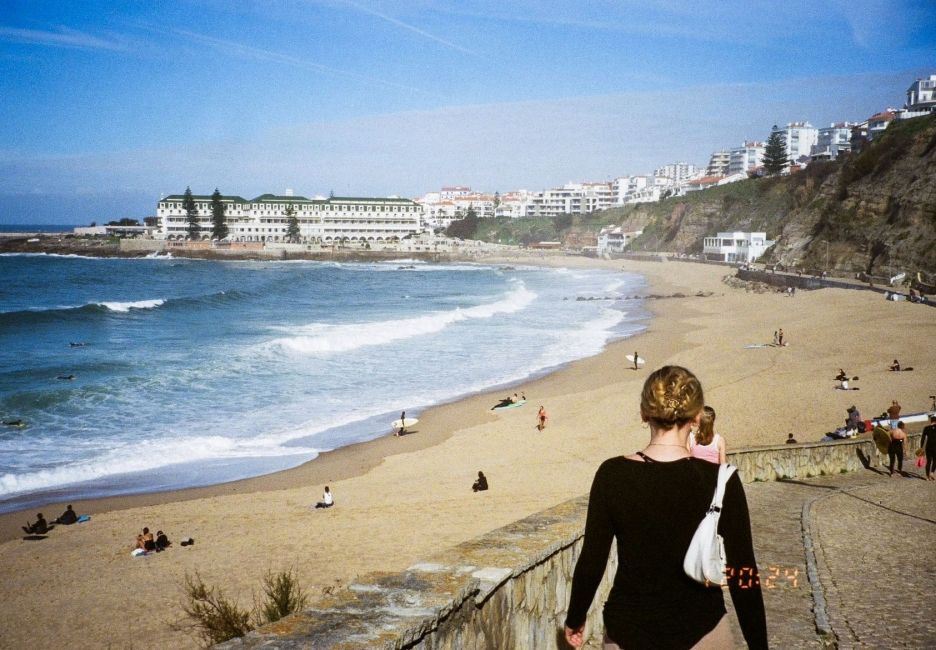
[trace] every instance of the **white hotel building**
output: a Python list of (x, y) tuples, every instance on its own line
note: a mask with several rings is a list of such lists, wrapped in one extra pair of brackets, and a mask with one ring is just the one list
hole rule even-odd
[[(362, 242), (379, 243), (394, 241), (422, 231), (422, 207), (413, 201), (396, 197), (382, 198), (364, 198), (340, 197), (310, 199), (300, 196), (265, 194), (250, 200), (237, 196), (222, 196), (221, 201), (225, 208), (225, 218), (229, 231), (227, 240), (235, 242), (286, 242), (288, 225), (287, 209), (291, 207), (298, 221), (301, 242), (338, 243)], [(183, 205), (184, 195), (177, 194), (164, 197), (158, 202), (157, 215), (159, 226), (157, 238), (171, 240), (188, 239), (188, 222)], [(200, 240), (210, 240), (212, 228), (211, 195), (194, 195), (200, 229)]]
[(744, 262), (749, 263), (762, 256), (767, 249), (776, 242), (766, 239), (766, 232), (718, 232), (715, 237), (706, 237), (703, 241), (703, 254), (706, 259), (728, 262)]

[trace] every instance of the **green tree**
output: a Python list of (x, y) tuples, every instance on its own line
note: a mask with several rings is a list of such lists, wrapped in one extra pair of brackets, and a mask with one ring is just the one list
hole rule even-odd
[(285, 214), (287, 218), (287, 240), (295, 243), (299, 241), (300, 237), (300, 233), (299, 222), (292, 205), (288, 205)]
[(226, 224), (225, 212), (227, 210), (222, 202), (222, 197), (217, 187), (212, 195), (211, 203), (212, 221), (212, 238), (219, 240), (225, 239), (229, 235), (229, 230)]
[(478, 229), (479, 219), (473, 208), (469, 207), (464, 217), (452, 222), (445, 231), (447, 236), (463, 239), (468, 239), (472, 238)]
[(763, 163), (766, 173), (771, 176), (779, 174), (787, 167), (788, 161), (787, 150), (784, 132), (777, 130), (776, 124), (766, 142), (763, 159)]
[(187, 187), (184, 194), (183, 201), (183, 208), (186, 214), (187, 228), (187, 235), (190, 240), (195, 240), (199, 239), (200, 231), (200, 226), (198, 220), (197, 208), (191, 190)]

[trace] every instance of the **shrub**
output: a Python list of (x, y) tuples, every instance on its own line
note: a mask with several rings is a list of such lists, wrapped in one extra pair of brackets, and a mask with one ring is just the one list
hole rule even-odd
[(186, 573), (184, 584), (185, 599), (182, 608), (186, 615), (193, 620), (191, 627), (201, 638), (206, 647), (236, 637), (242, 636), (254, 628), (250, 625), (250, 612), (242, 610), (234, 603), (228, 600), (219, 589), (206, 587), (198, 571), (193, 577)]
[(274, 622), (288, 615), (299, 611), (304, 608), (307, 602), (307, 596), (299, 586), (297, 577), (292, 570), (275, 574), (271, 572), (266, 575), (263, 581), (263, 592), (266, 600), (256, 605), (257, 615), (257, 623), (260, 625)]
[(184, 594), (183, 611), (191, 621), (188, 625), (173, 625), (174, 629), (191, 631), (199, 636), (204, 646), (208, 647), (232, 638), (243, 636), (256, 627), (276, 621), (305, 607), (308, 598), (298, 584), (298, 578), (293, 569), (275, 574), (271, 572), (264, 577), (262, 586), (263, 596), (261, 600), (255, 600), (253, 611), (242, 610), (235, 602), (228, 600), (220, 590), (206, 585), (197, 571), (194, 576), (186, 574), (182, 587)]

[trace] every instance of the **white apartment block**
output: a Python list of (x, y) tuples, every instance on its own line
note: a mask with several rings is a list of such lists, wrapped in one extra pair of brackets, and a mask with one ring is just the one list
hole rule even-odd
[(812, 148), (810, 156), (812, 160), (836, 160), (840, 155), (851, 151), (852, 129), (858, 125), (848, 121), (844, 122), (833, 123), (828, 127), (818, 129), (817, 143)]
[(703, 171), (694, 165), (684, 162), (676, 162), (668, 164), (655, 170), (653, 175), (658, 177), (667, 178), (679, 185)]
[(732, 148), (729, 152), (729, 163), (726, 175), (747, 174), (754, 172), (757, 168), (762, 166), (765, 147), (764, 142), (752, 141), (745, 141), (738, 147)]
[(705, 237), (703, 243), (703, 254), (706, 259), (730, 262), (744, 262), (749, 263), (759, 258), (775, 242), (766, 239), (766, 232), (718, 232), (715, 237)]
[(448, 187), (443, 187), (439, 194), (441, 200), (449, 200), (468, 195), (473, 194), (471, 188), (466, 186), (450, 186)]
[(804, 157), (808, 159), (810, 155), (812, 148), (818, 142), (818, 130), (808, 122), (792, 122), (783, 127), (774, 126), (772, 132), (780, 132), (784, 136), (786, 145), (788, 160), (791, 162), (800, 162)]
[(925, 79), (917, 79), (910, 87), (907, 91), (907, 97), (906, 110), (913, 112), (932, 112), (936, 111), (936, 73)]
[[(376, 198), (335, 197), (310, 199), (300, 196), (280, 196), (265, 194), (251, 200), (236, 196), (222, 196), (221, 201), (225, 208), (225, 218), (229, 231), (227, 240), (237, 242), (282, 242), (286, 240), (288, 224), (287, 209), (292, 208), (298, 221), (301, 242), (337, 243), (342, 242), (370, 242), (379, 243), (397, 240), (422, 231), (422, 207), (414, 201), (395, 197)], [(159, 224), (158, 238), (172, 240), (188, 239), (188, 223), (183, 204), (184, 195), (176, 194), (165, 197), (158, 202), (157, 217)], [(201, 240), (210, 240), (212, 228), (211, 195), (193, 195), (197, 211)]]
[(714, 176), (726, 176), (728, 173), (728, 169), (730, 162), (730, 151), (724, 150), (713, 152), (704, 175), (709, 177)]

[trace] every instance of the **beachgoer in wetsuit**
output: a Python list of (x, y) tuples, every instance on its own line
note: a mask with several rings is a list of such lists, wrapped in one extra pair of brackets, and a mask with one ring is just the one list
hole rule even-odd
[(936, 481), (936, 415), (930, 415), (930, 425), (924, 427), (920, 442), (921, 448), (925, 449), (926, 459), (926, 476), (928, 481)]

